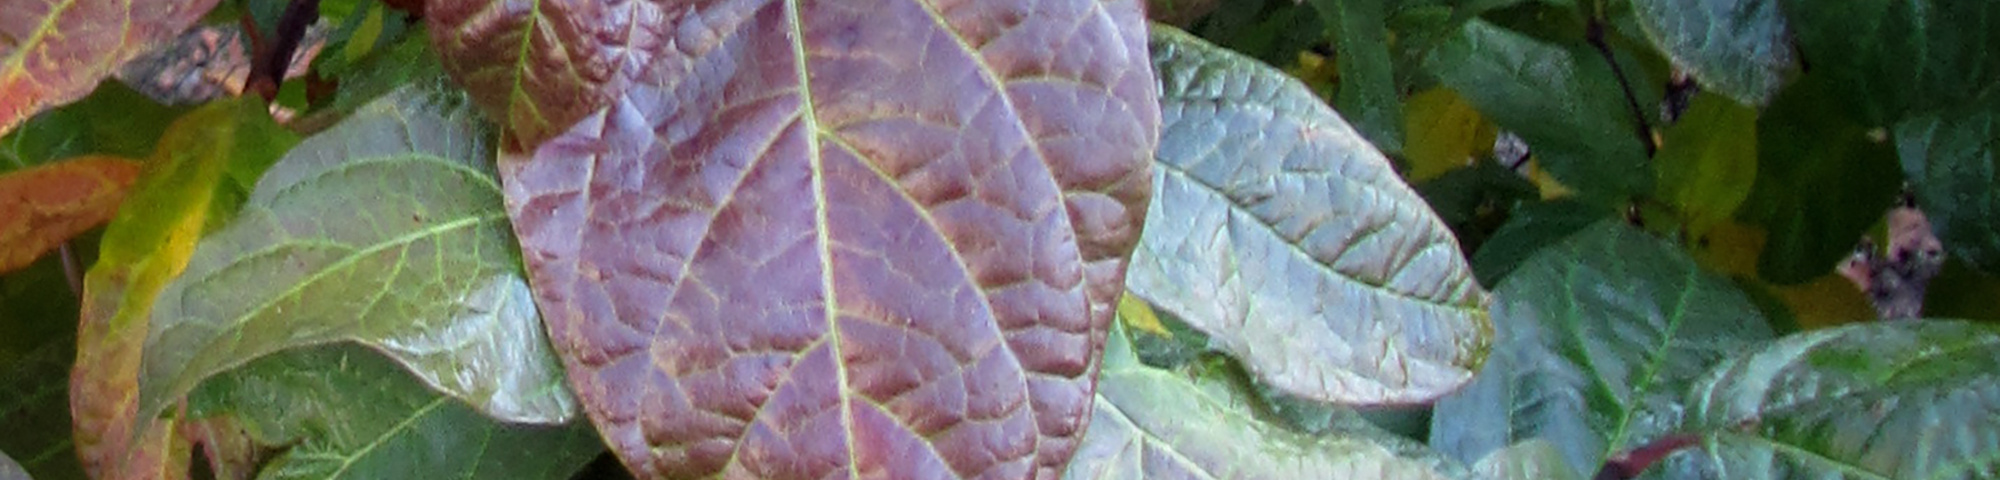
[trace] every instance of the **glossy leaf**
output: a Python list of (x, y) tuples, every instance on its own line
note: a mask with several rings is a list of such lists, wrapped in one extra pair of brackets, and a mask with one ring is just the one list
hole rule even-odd
[(1838, 95), (1824, 77), (1808, 75), (1779, 95), (1757, 121), (1757, 178), (1738, 216), (1764, 226), (1770, 235), (1759, 259), (1759, 276), (1774, 283), (1797, 284), (1824, 275), (1852, 250), (1862, 234), (1882, 217), (1901, 185), (1893, 149), (1886, 141), (1886, 132), (1870, 130), (1841, 111), (1841, 104), (1852, 100)]
[(56, 249), (71, 237), (109, 221), (139, 171), (139, 163), (112, 157), (84, 157), (39, 167), (0, 174), (0, 272), (12, 271), (28, 265), (44, 253)]
[(1501, 331), (1491, 360), (1472, 384), (1435, 405), (1431, 445), (1462, 461), (1475, 461), (1502, 447), (1537, 438), (1553, 443), (1570, 469), (1579, 475), (1594, 471), (1607, 457), (1643, 444), (1680, 426), (1684, 389), (1713, 362), (1753, 346), (1773, 335), (1756, 307), (1728, 281), (1705, 273), (1675, 247), (1616, 221), (1604, 221), (1583, 230), (1527, 259), (1496, 291), (1495, 320)]
[(1464, 384), (1483, 357), (1491, 328), (1484, 309), (1485, 293), (1476, 283), (1451, 234), (1418, 196), (1398, 178), (1386, 159), (1302, 85), (1278, 71), (1179, 32), (1156, 27), (1152, 54), (1162, 82), (1163, 133), (1154, 176), (1156, 193), (1127, 283), (1132, 292), (1209, 334), (1219, 347), (1237, 356), (1265, 382), (1291, 394), (1324, 401), (1364, 404), (1423, 402)]
[(1440, 44), (1424, 62), (1425, 68), (1504, 129), (1516, 133), (1528, 143), (1543, 166), (1564, 184), (1594, 198), (1649, 193), (1653, 178), (1646, 174), (1646, 153), (1632, 126), (1634, 120), (1624, 102), (1624, 95), (1607, 63), (1586, 45), (1552, 44), (1477, 19), (1467, 22), (1458, 33)]
[(753, 476), (779, 478), (837, 476), (1049, 478), (1060, 472), (1088, 421), (1098, 347), (1122, 291), (1124, 264), (1144, 217), (1158, 110), (1139, 0), (990, 1), (945, 5), (898, 1), (631, 4), (636, 10), (660, 9), (652, 24), (688, 37), (670, 50), (637, 36), (620, 51), (651, 52), (662, 69), (529, 156), (501, 159), (509, 206), (549, 329), (587, 411), (619, 457), (641, 477)]
[[(1765, 106), (1784, 84), (1795, 63), (1790, 28), (1779, 8), (1779, 0), (1631, 0), (1634, 16), (1653, 44), (1699, 81), (1704, 90), (1716, 92), (1741, 103), (1753, 106)], [(1827, 5), (1814, 5), (1812, 9), (1835, 9)]]
[(1750, 192), (1757, 174), (1757, 111), (1718, 96), (1704, 93), (1695, 98), (1673, 126), (1667, 129), (1661, 147), (1653, 163), (1658, 176), (1659, 196), (1677, 208), (1688, 229), (1696, 235), (1704, 234), (1717, 225), (1729, 221)]
[(1398, 448), (1402, 439), (1365, 426), (1307, 435), (1259, 420), (1253, 413), (1254, 395), (1211, 375), (1191, 379), (1183, 374), (1142, 365), (1120, 327), (1113, 332), (1106, 351), (1091, 427), (1076, 458), (1070, 463), (1065, 479), (1209, 478), (1224, 479), (1313, 478), (1430, 479), (1468, 478), (1464, 469), (1419, 446), (1414, 451)]
[(144, 52), (146, 48), (174, 37), (214, 6), (217, 0), (162, 0), (139, 3), (126, 0), (19, 0), (10, 2), (0, 14), (0, 37), (10, 40), (0, 44), (0, 135), (5, 133), (42, 110), (82, 98), (128, 60)]
[[(693, 66), (684, 62), (685, 55), (719, 48), (732, 25), (745, 20), (739, 11), (717, 11), (715, 16), (703, 16), (697, 10), (652, 2), (614, 3), (601, 0), (432, 0), (424, 11), (432, 41), (445, 68), (492, 117), (501, 121), (508, 136), (506, 150), (527, 151), (616, 100), (635, 83), (681, 74)], [(667, 26), (684, 24), (688, 28), (677, 30)]]
[(1705, 455), (1717, 465), (1719, 478), (1985, 478), (2000, 468), (1993, 452), (2000, 451), (2000, 331), (1990, 325), (1940, 320), (1869, 323), (1799, 334), (1722, 362), (1688, 392), (1689, 428), (1710, 433)]
[(347, 343), (288, 351), (265, 357), (214, 378), (189, 398), (204, 413), (230, 412), (243, 420), (245, 428), (260, 444), (284, 449), (263, 465), (257, 479), (477, 478), (566, 479), (604, 448), (586, 423), (577, 422), (564, 426), (515, 425), (495, 420), (452, 397), (433, 392), (390, 359), (377, 352)]
[(225, 228), (201, 240), (184, 273), (161, 293), (146, 342), (140, 394), (143, 412), (154, 413), (192, 389), (204, 379), (257, 358), (290, 348), (351, 339), (383, 350), (431, 386), (470, 403), (481, 412), (508, 421), (551, 424), (571, 419), (575, 401), (561, 386), (561, 371), (548, 347), (515, 254), (490, 162), (492, 148), (461, 100), (410, 89), (372, 103), (341, 124), (297, 145), (262, 176), (239, 217)]
[(1841, 102), (1833, 106), (1852, 113), (1866, 125), (1887, 127), (1907, 114), (1966, 103), (2000, 79), (2000, 63), (1991, 52), (2000, 51), (2000, 2), (1944, 0), (1781, 0), (1781, 6), (1796, 34), (1798, 48), (1815, 75), (1826, 75)]
[(1994, 227), (2000, 224), (2000, 93), (1989, 93), (1976, 102), (1904, 121), (1896, 126), (1895, 138), (1903, 171), (1912, 183), (1920, 205), (1950, 254), (1986, 272), (2000, 274), (2000, 231)]
[(1579, 480), (1584, 477), (1568, 465), (1555, 445), (1544, 439), (1534, 438), (1501, 448), (1488, 454), (1474, 465), (1473, 472), (1479, 478), (1494, 480)]
[(1385, 0), (1312, 0), (1312, 4), (1319, 13), (1323, 24), (1328, 27), (1340, 75), (1340, 85), (1334, 98), (1336, 107), (1361, 135), (1377, 148), (1391, 153), (1403, 151), (1403, 104), (1395, 82), (1388, 44), (1390, 33), (1385, 23), (1388, 11), (1394, 5)]
[(139, 413), (140, 362), (150, 314), (161, 289), (181, 272), (197, 239), (233, 215), (255, 178), (297, 139), (273, 121), (260, 101), (240, 99), (211, 104), (193, 112), (170, 125), (141, 175), (106, 230), (97, 261), (86, 275), (76, 361), (69, 392), (79, 453), (94, 478), (144, 478), (156, 475), (174, 460), (159, 454), (173, 428), (170, 424), (150, 421), (165, 405)]

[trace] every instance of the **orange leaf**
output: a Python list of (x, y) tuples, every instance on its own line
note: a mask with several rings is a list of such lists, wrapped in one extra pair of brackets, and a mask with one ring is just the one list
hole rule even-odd
[(0, 37), (13, 40), (0, 43), (0, 134), (5, 134), (27, 118), (44, 109), (80, 99), (124, 63), (142, 53), (148, 46), (169, 40), (215, 6), (217, 0), (9, 0), (0, 14)]
[(106, 156), (87, 156), (0, 175), (0, 272), (11, 271), (28, 265), (45, 253), (72, 237), (109, 220), (115, 212), (140, 170), (140, 164), (130, 160)]

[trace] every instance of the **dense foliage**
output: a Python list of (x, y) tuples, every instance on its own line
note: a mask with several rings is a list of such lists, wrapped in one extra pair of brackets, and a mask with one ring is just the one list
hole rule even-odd
[(2000, 299), (2000, 228), (2000, 3), (1939, 0), (1194, 0), (613, 2), (598, 0), (0, 0), (0, 427), (0, 479), (211, 478), (1997, 478), (2000, 474)]

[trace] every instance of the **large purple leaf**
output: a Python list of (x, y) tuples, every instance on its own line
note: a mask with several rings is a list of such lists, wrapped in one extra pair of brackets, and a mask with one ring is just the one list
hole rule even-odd
[[(1140, 1), (759, 1), (622, 3), (618, 15), (649, 19), (618, 48), (650, 49), (651, 72), (608, 94), (611, 102), (528, 155), (502, 158), (506, 196), (546, 321), (587, 412), (626, 465), (643, 477), (890, 478), (1055, 478), (1074, 451), (1090, 416), (1096, 363), (1151, 190), (1149, 164), (1159, 118)], [(551, 2), (578, 11), (608, 10), (582, 2)], [(470, 7), (438, 1), (431, 13)]]

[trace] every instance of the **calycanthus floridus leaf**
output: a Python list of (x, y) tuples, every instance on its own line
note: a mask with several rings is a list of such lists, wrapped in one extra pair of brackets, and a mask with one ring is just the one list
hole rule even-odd
[(1121, 324), (1110, 334), (1089, 431), (1064, 479), (1220, 478), (1361, 478), (1399, 480), (1470, 478), (1464, 468), (1420, 446), (1413, 451), (1399, 448), (1400, 436), (1364, 426), (1309, 435), (1258, 419), (1253, 413), (1255, 393), (1242, 389), (1243, 384), (1212, 385), (1230, 380), (1205, 376), (1191, 380), (1187, 374), (1145, 366), (1136, 356)]
[(213, 375), (283, 349), (353, 340), (383, 350), (432, 387), (464, 400), (483, 413), (508, 421), (549, 424), (569, 421), (576, 402), (562, 386), (560, 368), (548, 346), (515, 253), (490, 160), (493, 150), (461, 99), (407, 88), (362, 108), (344, 122), (301, 143), (262, 176), (238, 219), (200, 242), (184, 273), (161, 293), (146, 343), (140, 398), (145, 412), (155, 413)]
[(1126, 283), (1133, 293), (1182, 318), (1246, 364), (1262, 380), (1287, 393), (1316, 400), (1354, 404), (1404, 404), (1426, 402), (1468, 382), (1484, 356), (1491, 330), (1484, 304), (1486, 298), (1451, 234), (1421, 198), (1401, 182), (1388, 162), (1306, 88), (1279, 71), (1166, 27), (1156, 27), (1151, 50), (1162, 85), (1163, 134), (1153, 177), (1157, 189)]
[(1708, 432), (1706, 456), (1715, 463), (1720, 478), (1763, 479), (1798, 478), (1985, 478), (2000, 466), (2000, 385), (2000, 328), (1950, 319), (1869, 323), (1802, 333), (1716, 364), (1711, 373), (1692, 385), (1687, 402), (1690, 430)]
[(1678, 248), (1614, 219), (1594, 224), (1528, 258), (1495, 290), (1494, 322), (1501, 328), (1491, 359), (1476, 381), (1436, 404), (1430, 444), (1461, 461), (1473, 462), (1511, 444), (1538, 438), (1551, 442), (1578, 476), (1595, 471), (1605, 459), (1643, 444), (1680, 427), (1683, 391), (1714, 362), (1773, 336), (1759, 310), (1729, 281), (1704, 272)]
[(0, 37), (9, 40), (0, 44), (0, 135), (7, 132), (39, 111), (84, 97), (125, 62), (145, 52), (147, 48), (174, 37), (213, 7), (217, 0), (155, 0), (142, 2), (113, 0), (11, 0), (0, 15)]
[[(1633, 0), (1632, 5), (1634, 18), (1654, 44), (1701, 82), (1702, 86), (1746, 105), (1759, 106), (1766, 105), (1782, 86), (1795, 66), (1792, 40), (1788, 24), (1779, 7), (1780, 0)], [(1817, 9), (1839, 10), (1821, 4)]]
[(429, 390), (394, 361), (374, 351), (350, 343), (286, 350), (218, 375), (190, 395), (190, 408), (195, 415), (234, 414), (258, 444), (283, 448), (262, 466), (259, 479), (507, 478), (512, 479), (566, 479), (604, 448), (588, 425), (580, 421), (562, 426), (509, 424), (484, 415), (458, 399)]
[[(1089, 419), (1098, 352), (1122, 290), (1124, 263), (1144, 218), (1158, 115), (1140, 0), (981, 1), (944, 6), (905, 0), (837, 2), (631, 3), (618, 6), (681, 38), (676, 44), (636, 33), (623, 48), (662, 67), (530, 155), (500, 160), (509, 206), (552, 337), (588, 414), (626, 465), (642, 478), (746, 477), (1051, 478), (1066, 464)], [(599, 2), (547, 2), (548, 8), (608, 9)]]

